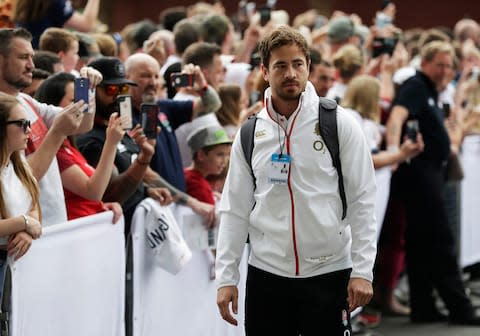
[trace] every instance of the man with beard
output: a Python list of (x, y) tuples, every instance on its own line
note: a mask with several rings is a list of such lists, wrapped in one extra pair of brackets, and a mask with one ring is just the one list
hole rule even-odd
[[(86, 107), (86, 102), (81, 101), (70, 105), (64, 109), (40, 103), (29, 96), (19, 92), (32, 84), (32, 73), (34, 68), (33, 57), (34, 52), (31, 43), (32, 35), (22, 27), (18, 29), (0, 29), (0, 90), (17, 98), (28, 114), (28, 118), (31, 122), (31, 136), (28, 142), (26, 153), (28, 162), (40, 185), (40, 197), (43, 225), (50, 225), (67, 221), (66, 209), (63, 192), (56, 156), (57, 151), (67, 136), (82, 133), (91, 129), (94, 116), (94, 107), (90, 108), (88, 113), (81, 113)], [(81, 74), (85, 77), (89, 77), (92, 88), (101, 80), (101, 75), (95, 70), (91, 68), (83, 68)], [(31, 240), (25, 232), (19, 233), (16, 237), (23, 237), (22, 242), (16, 238), (12, 240), (11, 247), (16, 248), (31, 244)]]
[(134, 116), (138, 120), (141, 102), (146, 101), (157, 102), (160, 108), (159, 119), (159, 126), (161, 131), (157, 136), (156, 150), (151, 166), (157, 174), (147, 172), (146, 178), (149, 184), (167, 187), (178, 202), (191, 207), (194, 212), (204, 217), (207, 227), (215, 225), (215, 210), (213, 205), (201, 202), (185, 193), (186, 189), (182, 163), (177, 141), (174, 132), (179, 127), (195, 118), (205, 115), (205, 111), (211, 112), (216, 110), (220, 107), (221, 101), (215, 90), (209, 86), (200, 68), (189, 64), (184, 67), (183, 72), (191, 74), (194, 78), (194, 85), (190, 90), (199, 93), (199, 97), (190, 100), (176, 101), (168, 99), (158, 100), (157, 93), (160, 85), (159, 68), (158, 62), (152, 57), (146, 54), (137, 53), (129, 57), (126, 62), (126, 77), (138, 84), (131, 88)]
[(376, 192), (374, 170), (369, 148), (358, 123), (341, 108), (337, 107), (337, 129), (347, 206), (346, 217), (342, 214), (342, 204), (338, 189), (338, 174), (319, 131), (319, 102), (326, 108), (334, 108), (334, 102), (319, 99), (312, 84), (307, 80), (310, 63), (307, 41), (298, 31), (286, 26), (275, 29), (260, 43), (261, 69), (264, 78), (270, 85), (265, 94), (265, 107), (257, 116), (253, 149), (250, 168), (243, 153), (240, 137), (236, 137), (232, 148), (230, 166), (220, 205), (220, 229), (216, 257), (217, 302), (222, 317), (231, 324), (238, 324), (230, 312), (238, 313), (238, 268), (246, 240), (249, 235), (251, 250), (246, 288), (245, 327), (247, 335), (323, 335), (342, 336), (351, 334), (349, 311), (368, 303), (372, 295), (372, 273), (376, 249), (376, 230), (374, 206)]
[[(134, 190), (130, 197), (122, 205), (126, 223), (125, 233), (129, 232), (132, 217), (136, 207), (144, 198), (149, 197), (159, 200), (161, 204), (169, 203), (171, 198), (167, 189), (145, 187), (142, 182), (154, 152), (155, 140), (146, 141), (146, 137), (142, 134), (142, 129), (137, 125), (132, 131), (126, 133), (117, 147), (117, 151), (114, 163), (114, 175), (126, 172), (129, 178), (123, 179), (125, 183), (119, 193)], [(115, 57), (102, 57), (90, 63), (91, 67), (97, 69), (103, 76), (103, 80), (97, 88), (96, 101), (97, 111), (93, 128), (90, 132), (77, 137), (77, 146), (90, 165), (95, 167), (99, 162), (103, 146), (106, 140), (106, 128), (111, 114), (117, 111), (116, 99), (118, 95), (128, 93), (130, 86), (137, 85), (133, 82), (125, 79), (125, 71), (123, 63)], [(115, 192), (109, 191), (110, 197), (114, 197)], [(109, 202), (116, 199), (108, 199)]]

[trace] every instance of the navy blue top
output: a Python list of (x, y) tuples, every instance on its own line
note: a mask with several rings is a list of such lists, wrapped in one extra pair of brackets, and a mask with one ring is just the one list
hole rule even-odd
[(439, 107), (438, 96), (438, 92), (433, 82), (426, 75), (421, 72), (417, 72), (416, 75), (410, 78), (399, 88), (391, 106), (397, 105), (402, 106), (408, 110), (408, 120), (418, 120), (419, 130), (422, 135), (425, 146), (424, 151), (414, 159), (426, 160), (437, 164), (444, 165), (449, 156), (450, 150), (450, 142), (448, 134), (444, 124), (443, 110)]
[(46, 13), (45, 17), (36, 22), (24, 23), (17, 23), (18, 26), (27, 29), (32, 35), (32, 45), (34, 49), (38, 49), (40, 35), (48, 28), (53, 27), (58, 27), (60, 28), (64, 26), (65, 22), (69, 20), (72, 16), (74, 12), (71, 1), (69, 0), (52, 0), (51, 4)]
[[(151, 168), (172, 185), (181, 191), (186, 192), (186, 186), (182, 162), (177, 142), (174, 131), (180, 126), (185, 123), (191, 121), (193, 110), (193, 101), (177, 101), (166, 99), (157, 102), (160, 109), (159, 118), (159, 125), (161, 132), (157, 135), (157, 139), (155, 153), (151, 162)], [(134, 110), (134, 123), (138, 123), (139, 110)]]
[[(76, 143), (79, 150), (91, 166), (96, 167), (100, 159), (104, 144), (106, 140), (106, 126), (97, 124), (94, 124), (93, 129), (86, 133), (76, 136)], [(135, 141), (126, 134), (124, 136), (118, 145), (114, 161), (114, 165), (118, 170), (120, 174), (126, 171), (135, 159), (139, 152), (139, 149)], [(125, 232), (127, 235), (130, 231), (130, 224), (136, 207), (144, 198), (145, 192), (143, 183), (139, 183), (135, 192), (121, 205), (124, 213), (126, 227)]]

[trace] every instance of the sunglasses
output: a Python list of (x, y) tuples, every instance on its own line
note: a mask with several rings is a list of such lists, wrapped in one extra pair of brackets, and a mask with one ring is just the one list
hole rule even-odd
[(29, 128), (31, 127), (31, 123), (30, 120), (24, 119), (17, 119), (19, 120), (15, 120), (7, 121), (6, 125), (11, 124), (13, 124), (17, 126), (22, 128), (24, 133), (26, 133)]
[(129, 91), (129, 85), (125, 84), (119, 85), (111, 84), (106, 85), (102, 86), (108, 96), (112, 96), (121, 95), (127, 94)]

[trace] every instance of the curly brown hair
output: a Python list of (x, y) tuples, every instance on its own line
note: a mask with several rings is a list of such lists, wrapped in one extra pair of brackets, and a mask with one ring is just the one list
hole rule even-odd
[(281, 26), (274, 30), (260, 42), (259, 48), (259, 52), (261, 57), (262, 64), (268, 68), (269, 63), (271, 54), (274, 50), (280, 47), (293, 44), (297, 45), (306, 57), (308, 63), (310, 59), (310, 56), (308, 44), (305, 38), (300, 34), (298, 30), (288, 26)]

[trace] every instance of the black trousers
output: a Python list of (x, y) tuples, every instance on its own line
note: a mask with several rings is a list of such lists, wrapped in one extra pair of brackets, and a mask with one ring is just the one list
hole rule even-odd
[(351, 336), (350, 314), (348, 313), (347, 288), (351, 270), (343, 270), (309, 278), (297, 279), (280, 277), (253, 267), (249, 266), (246, 289), (246, 297), (245, 328), (247, 336), (265, 336), (269, 335), (282, 336), (317, 336), (321, 335), (336, 336)]
[(449, 225), (443, 197), (444, 193), (445, 179), (443, 167), (427, 161), (416, 159), (409, 165), (402, 165), (397, 173), (392, 177), (392, 192), (400, 192), (405, 203), (407, 213), (406, 246), (406, 257), (410, 291), (410, 303), (412, 311), (412, 317), (420, 317), (428, 316), (436, 311), (433, 293), (433, 289), (437, 289), (451, 316), (461, 316), (472, 312), (472, 304), (466, 295), (460, 273), (454, 232), (451, 225)]

